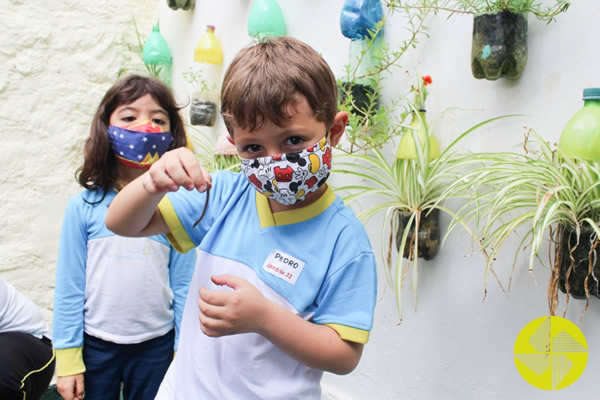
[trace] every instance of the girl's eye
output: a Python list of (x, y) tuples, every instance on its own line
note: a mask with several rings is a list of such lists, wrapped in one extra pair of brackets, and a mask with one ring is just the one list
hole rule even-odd
[(131, 122), (135, 121), (136, 118), (133, 116), (124, 116), (126, 117), (122, 117), (121, 120), (127, 122)]
[(165, 125), (166, 123), (166, 121), (162, 119), (158, 118), (153, 118), (152, 121), (153, 122), (158, 125)]

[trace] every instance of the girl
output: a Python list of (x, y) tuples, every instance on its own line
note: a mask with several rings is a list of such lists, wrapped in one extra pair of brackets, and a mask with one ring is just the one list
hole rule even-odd
[(176, 252), (164, 235), (141, 238), (127, 238), (115, 235), (106, 228), (104, 220), (107, 208), (119, 189), (146, 171), (165, 151), (187, 145), (183, 123), (171, 91), (158, 80), (134, 75), (124, 78), (111, 87), (102, 100), (92, 121), (91, 132), (84, 149), (84, 165), (78, 169), (77, 180), (86, 190), (70, 199), (64, 216), (57, 265), (54, 311), (53, 338), (57, 361), (57, 389), (65, 400), (86, 398), (94, 400), (118, 400), (122, 382), (124, 400), (153, 399), (174, 354), (182, 311), (195, 261), (195, 254), (182, 255)]

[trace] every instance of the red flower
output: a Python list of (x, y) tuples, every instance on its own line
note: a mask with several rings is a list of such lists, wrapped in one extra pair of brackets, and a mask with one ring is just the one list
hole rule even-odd
[(425, 86), (432, 84), (432, 80), (431, 76), (427, 75), (422, 77), (424, 85)]

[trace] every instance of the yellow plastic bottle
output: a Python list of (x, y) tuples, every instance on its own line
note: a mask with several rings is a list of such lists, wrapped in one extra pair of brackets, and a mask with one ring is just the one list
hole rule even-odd
[(217, 114), (217, 105), (221, 80), (221, 67), (223, 60), (223, 55), (221, 47), (215, 33), (215, 27), (212, 25), (207, 25), (207, 29), (205, 34), (201, 38), (194, 50), (194, 61), (200, 63), (200, 74), (195, 85), (190, 112), (190, 121), (192, 125), (214, 126)]
[(215, 26), (211, 25), (207, 25), (207, 30), (200, 40), (195, 48), (194, 55), (194, 61), (200, 62), (220, 65), (222, 64), (223, 56), (220, 44), (215, 34)]

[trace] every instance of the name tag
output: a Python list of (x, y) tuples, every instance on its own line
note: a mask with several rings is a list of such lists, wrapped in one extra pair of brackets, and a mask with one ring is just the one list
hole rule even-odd
[(305, 264), (304, 262), (278, 250), (272, 250), (263, 265), (263, 269), (269, 273), (281, 279), (294, 285), (303, 269)]

